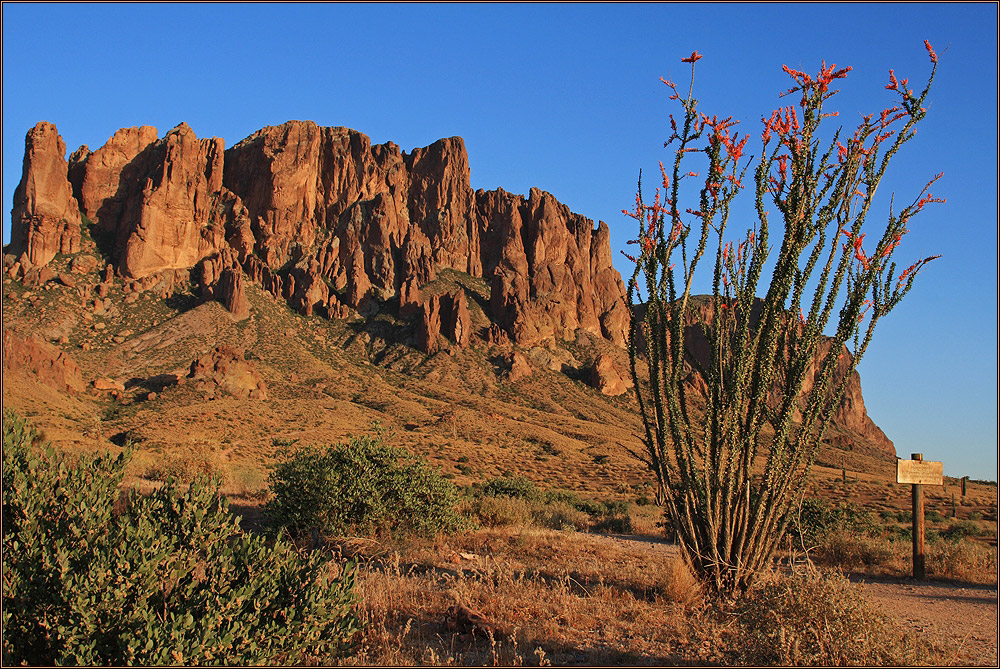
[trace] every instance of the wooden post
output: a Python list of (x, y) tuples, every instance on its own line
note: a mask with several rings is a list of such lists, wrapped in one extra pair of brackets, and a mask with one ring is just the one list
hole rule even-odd
[(846, 469), (846, 458), (842, 458), (842, 481), (845, 486), (847, 482)]
[[(912, 508), (913, 526), (912, 530), (913, 552), (913, 578), (922, 581), (925, 577), (925, 558), (924, 549), (925, 537), (924, 504), (922, 484), (914, 483), (912, 487)], [(922, 461), (922, 453), (912, 453), (911, 458), (916, 461)]]

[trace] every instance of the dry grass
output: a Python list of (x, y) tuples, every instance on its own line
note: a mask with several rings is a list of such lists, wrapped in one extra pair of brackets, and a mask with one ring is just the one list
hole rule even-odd
[[(876, 576), (905, 577), (912, 573), (912, 544), (907, 541), (853, 534), (846, 531), (836, 531), (828, 534), (809, 556), (819, 564), (836, 567), (849, 572)], [(926, 574), (929, 578), (976, 584), (996, 585), (997, 581), (997, 547), (970, 539), (952, 540), (940, 539), (925, 545)]]
[[(772, 571), (760, 586), (734, 604), (707, 602), (676, 552), (661, 544), (533, 528), (478, 530), (435, 542), (383, 543), (370, 539), (342, 540), (333, 549), (360, 562), (359, 586), (364, 627), (357, 638), (354, 654), (339, 661), (346, 665), (456, 665), (475, 666), (570, 665), (837, 664), (905, 664), (942, 662), (948, 649), (933, 647), (905, 634), (872, 607), (846, 579), (836, 574), (821, 575), (814, 570), (796, 576)], [(487, 623), (482, 634), (454, 628), (453, 606), (462, 606), (480, 613)]]
[[(713, 659), (705, 635), (716, 629), (710, 621), (701, 619), (704, 611), (696, 585), (679, 560), (671, 558), (646, 563), (647, 568), (623, 573), (621, 563), (649, 559), (645, 547), (621, 547), (602, 537), (530, 528), (522, 531), (480, 530), (435, 545), (423, 544), (385, 548), (367, 542), (339, 548), (363, 559), (360, 582), (365, 626), (355, 654), (346, 664), (407, 665), (421, 664), (464, 665), (615, 664), (682, 664)], [(449, 607), (463, 605), (481, 613), (491, 623), (488, 634), (465, 634), (449, 628)]]
[(845, 577), (836, 573), (822, 573), (811, 569), (801, 574), (778, 577), (757, 587), (741, 600), (734, 609), (736, 635), (734, 657), (740, 664), (792, 666), (865, 666), (931, 664), (941, 659), (940, 652), (920, 637), (900, 632), (885, 615), (875, 609)]

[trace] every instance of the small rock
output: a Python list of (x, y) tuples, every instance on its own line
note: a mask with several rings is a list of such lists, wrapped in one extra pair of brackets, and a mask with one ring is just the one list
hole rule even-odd
[(113, 342), (117, 344), (120, 344), (125, 342), (126, 341), (126, 337), (118, 335), (113, 337)]
[(112, 379), (104, 377), (95, 378), (92, 383), (94, 388), (98, 390), (109, 390), (123, 392), (125, 389), (123, 384)]
[(74, 278), (70, 275), (65, 273), (59, 273), (57, 277), (58, 282), (65, 286), (72, 288), (76, 286), (76, 282)]
[(88, 255), (77, 255), (71, 263), (70, 268), (72, 272), (80, 274), (90, 273), (96, 270), (98, 266), (98, 260), (94, 256)]

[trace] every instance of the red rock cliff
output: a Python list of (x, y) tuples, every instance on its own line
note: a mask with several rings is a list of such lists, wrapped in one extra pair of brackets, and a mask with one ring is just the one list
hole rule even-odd
[[(623, 282), (612, 266), (608, 227), (573, 213), (549, 194), (533, 188), (526, 198), (499, 190), (472, 192), (465, 142), (454, 136), (405, 154), (393, 143), (373, 146), (367, 136), (347, 128), (321, 127), (311, 122), (291, 121), (280, 126), (267, 126), (225, 151), (221, 138), (199, 140), (185, 123), (158, 139), (150, 126), (119, 130), (97, 152), (81, 146), (65, 164), (63, 146), (50, 123), (35, 129), (25, 161), (25, 184), (46, 179), (46, 184), (21, 211), (45, 212), (47, 224), (27, 224), (32, 215), (23, 214), (13, 222), (19, 243), (45, 263), (70, 229), (79, 234), (78, 208), (113, 240), (117, 273), (134, 280), (161, 272), (191, 268), (205, 262), (241, 269), (248, 277), (303, 312), (339, 316), (354, 311), (371, 314), (380, 303), (432, 281), (442, 269), (452, 269), (487, 279), (492, 284), (488, 316), (518, 344), (530, 345), (572, 338), (580, 328), (624, 346), (627, 321)], [(201, 270), (200, 274), (216, 282), (221, 272)], [(57, 233), (55, 219), (67, 221)]]

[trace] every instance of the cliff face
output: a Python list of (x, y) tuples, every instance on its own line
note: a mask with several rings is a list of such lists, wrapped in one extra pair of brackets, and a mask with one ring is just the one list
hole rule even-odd
[(397, 296), (408, 306), (441, 269), (452, 269), (487, 279), (491, 286), (488, 316), (518, 345), (531, 345), (571, 338), (578, 327), (624, 346), (628, 319), (622, 280), (612, 266), (608, 227), (571, 212), (547, 193), (533, 189), (527, 197), (496, 191), (472, 191), (464, 141), (454, 136), (405, 154), (393, 143), (373, 146), (366, 135), (344, 128), (320, 127), (311, 122), (294, 121), (262, 129), (225, 151), (222, 139), (200, 139), (183, 123), (160, 139), (150, 126), (121, 129), (97, 152), (82, 146), (65, 162), (65, 147), (54, 126), (42, 122), (28, 134), (21, 199), (15, 201), (12, 251), (38, 265), (79, 245), (80, 210), (112, 241), (116, 273), (127, 279), (142, 279), (165, 272), (193, 269), (207, 296), (233, 293), (234, 278), (227, 274), (225, 287), (215, 289), (225, 270), (236, 271), (306, 314), (318, 313), (333, 317), (374, 313), (380, 303)]

